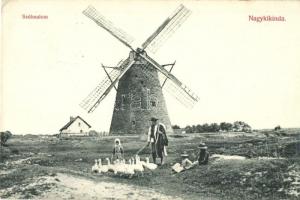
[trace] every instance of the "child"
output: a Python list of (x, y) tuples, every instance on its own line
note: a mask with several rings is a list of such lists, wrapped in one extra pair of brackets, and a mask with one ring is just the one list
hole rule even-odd
[(113, 150), (112, 160), (118, 160), (116, 159), (120, 160), (124, 158), (123, 157), (124, 151), (120, 141), (120, 139), (116, 138), (114, 144), (115, 142)]

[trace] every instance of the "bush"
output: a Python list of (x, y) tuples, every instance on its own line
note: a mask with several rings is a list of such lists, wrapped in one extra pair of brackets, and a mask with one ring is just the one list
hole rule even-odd
[(19, 150), (17, 149), (13, 149), (10, 151), (14, 154), (19, 154)]
[(280, 130), (281, 130), (281, 127), (279, 125), (274, 128), (275, 131)]
[(0, 132), (0, 139), (1, 141), (0, 142), (1, 146), (6, 146), (6, 142), (7, 142), (10, 137), (11, 139), (12, 133), (10, 131), (6, 131), (4, 132)]
[(300, 153), (300, 141), (296, 141), (285, 145), (284, 149), (283, 147), (283, 153), (282, 151), (283, 156), (289, 157), (298, 156)]
[(90, 136), (94, 136), (94, 137), (99, 135), (99, 133), (98, 132), (94, 130), (90, 130), (88, 134)]
[(173, 125), (172, 128), (175, 129), (180, 129), (180, 126), (178, 125)]
[(11, 154), (11, 150), (7, 147), (1, 147), (0, 150), (0, 163), (4, 162), (5, 159), (8, 159)]

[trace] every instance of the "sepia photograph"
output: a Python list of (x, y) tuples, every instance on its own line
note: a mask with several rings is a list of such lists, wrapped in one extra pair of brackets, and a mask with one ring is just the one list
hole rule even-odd
[(292, 200), (300, 199), (300, 13), (300, 1), (262, 1), (132, 0), (78, 0), (74, 1), (34, 0), (2, 0), (1, 9), (0, 136), (0, 199), (79, 199), (142, 199), (232, 200)]

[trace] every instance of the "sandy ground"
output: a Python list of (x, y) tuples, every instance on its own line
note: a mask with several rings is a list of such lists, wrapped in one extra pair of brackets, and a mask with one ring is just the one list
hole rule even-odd
[(58, 175), (54, 178), (59, 181), (56, 188), (46, 193), (38, 198), (49, 199), (58, 199), (56, 198), (65, 199), (181, 199), (179, 198), (164, 195), (157, 192), (143, 187), (131, 186), (125, 184), (106, 182), (95, 182), (87, 179), (81, 178), (76, 177), (64, 174), (56, 174)]
[[(28, 185), (24, 186), (23, 191), (27, 191), (33, 189), (33, 187), (36, 191), (39, 187), (41, 191), (43, 186), (47, 185), (52, 188), (49, 190), (45, 190), (41, 195), (31, 196), (30, 199), (92, 199), (158, 199), (166, 199), (164, 200), (173, 199), (181, 199), (181, 198), (172, 196), (168, 196), (148, 188), (128, 185), (119, 183), (107, 182), (98, 182), (82, 177), (78, 177), (67, 174), (59, 173), (55, 176), (45, 176), (37, 178), (34, 182)], [(22, 192), (16, 193), (13, 198), (20, 199), (24, 198)], [(4, 193), (9, 191), (0, 191), (0, 193)], [(7, 189), (10, 190), (14, 190), (14, 187)]]

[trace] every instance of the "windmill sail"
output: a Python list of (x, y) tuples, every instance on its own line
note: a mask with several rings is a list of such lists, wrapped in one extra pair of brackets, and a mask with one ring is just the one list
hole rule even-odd
[(92, 6), (88, 6), (82, 13), (91, 19), (97, 24), (103, 28), (107, 31), (124, 44), (128, 47), (132, 49), (132, 48), (130, 44), (134, 41), (133, 37), (132, 37), (124, 31), (119, 28), (115, 27), (112, 22), (108, 20), (103, 16)]
[(154, 54), (158, 49), (184, 22), (190, 15), (191, 13), (192, 12), (182, 5), (180, 5), (171, 16), (167, 18), (159, 28), (142, 44), (142, 48), (145, 50), (150, 51)]
[(100, 103), (108, 94), (118, 81), (133, 64), (136, 61), (132, 60), (131, 62), (129, 58), (122, 62), (120, 63), (117, 69), (114, 69), (110, 72), (108, 77), (107, 77), (99, 84), (97, 86), (79, 105), (90, 113), (94, 111), (95, 109)]
[[(199, 99), (191, 90), (186, 87), (188, 86), (179, 86), (174, 83), (175, 82), (170, 81), (166, 81), (163, 89), (168, 93), (174, 97), (175, 99), (188, 108), (193, 108), (193, 107), (198, 100), (199, 102)], [(191, 98), (191, 96), (193, 96), (196, 98)]]
[[(176, 85), (173, 81), (165, 81), (168, 79), (163, 73), (159, 73), (159, 76), (162, 81), (164, 84), (163, 90), (165, 91), (175, 98), (175, 99), (188, 108), (193, 108), (193, 107), (198, 100), (199, 102), (199, 97), (198, 97), (190, 90), (185, 86), (184, 85), (180, 86)], [(151, 76), (154, 74), (149, 73), (149, 70), (151, 70), (151, 66), (147, 65), (141, 67), (143, 74), (149, 79), (151, 79)], [(194, 96), (194, 98), (191, 98), (191, 96)], [(189, 94), (186, 92), (187, 90), (189, 93)], [(185, 88), (185, 90), (181, 89), (184, 88)]]
[[(157, 62), (147, 55), (144, 55), (140, 54), (141, 58), (142, 57), (156, 68), (160, 71), (159, 72), (169, 79), (170, 79), (167, 83), (167, 86), (165, 86), (170, 93), (177, 99), (182, 103), (188, 107), (193, 107), (194, 104), (199, 101), (199, 97), (193, 92), (185, 85), (180, 81), (172, 74), (168, 72), (165, 68), (158, 64)], [(169, 82), (172, 81), (172, 84), (168, 82)]]

